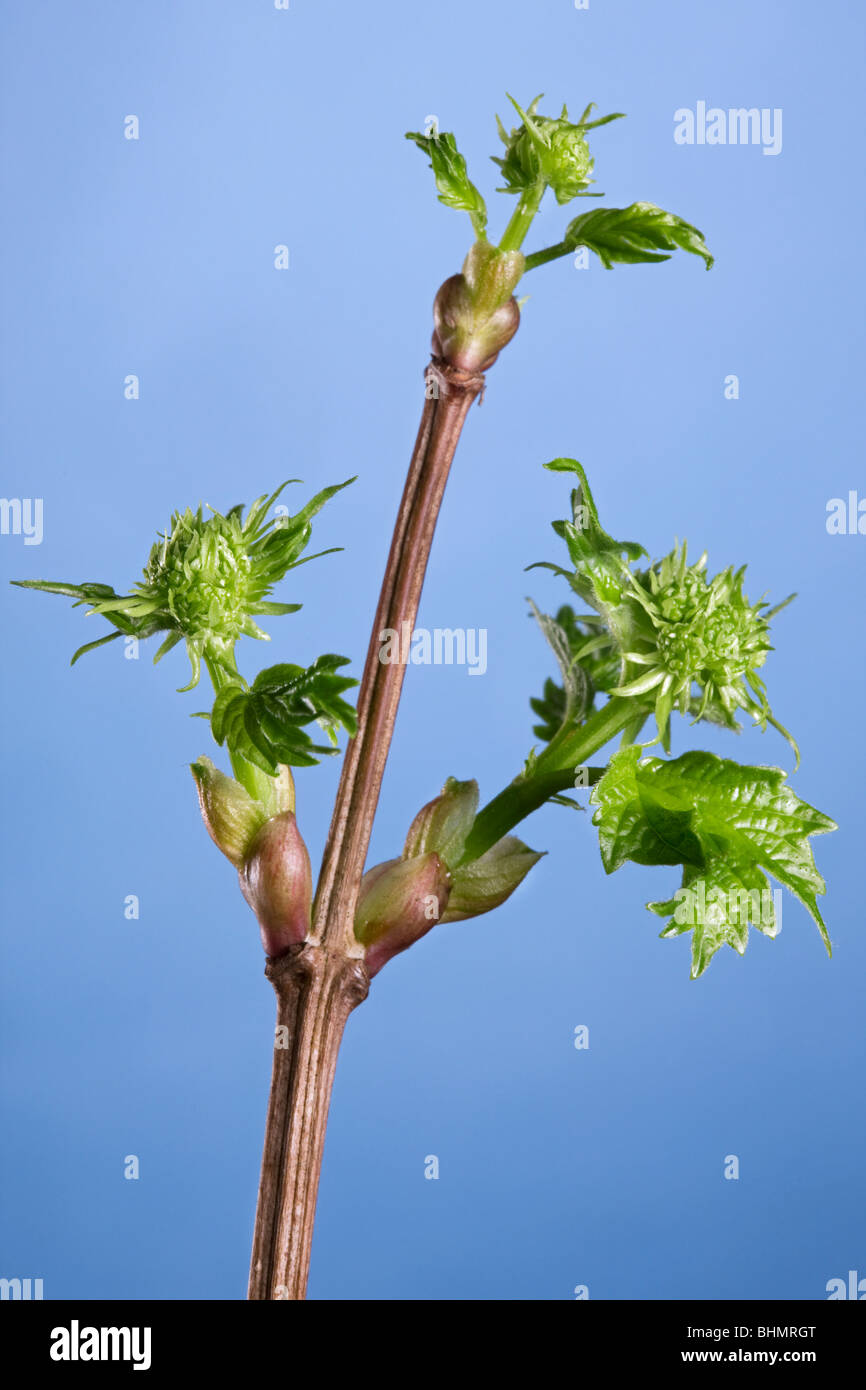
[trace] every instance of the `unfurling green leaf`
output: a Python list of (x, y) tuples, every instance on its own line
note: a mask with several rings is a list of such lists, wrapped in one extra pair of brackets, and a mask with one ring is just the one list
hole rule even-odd
[(558, 458), (544, 465), (550, 471), (575, 473), (581, 482), (571, 495), (573, 520), (553, 522), (553, 530), (565, 540), (574, 569), (573, 574), (553, 565), (542, 565), (568, 577), (575, 591), (600, 610), (620, 603), (628, 581), (628, 570), (621, 557), (635, 560), (648, 552), (636, 542), (615, 540), (606, 533), (600, 522), (597, 509), (582, 465), (572, 458)]
[(481, 193), (469, 179), (465, 160), (458, 150), (455, 137), (451, 132), (436, 132), (428, 135), (416, 132), (407, 132), (405, 138), (411, 140), (429, 156), (435, 179), (439, 201), (449, 207), (466, 212), (470, 215), (478, 237), (483, 233), (487, 220), (486, 205)]
[(595, 208), (577, 217), (568, 225), (564, 241), (569, 251), (585, 246), (596, 254), (607, 269), (613, 268), (614, 263), (628, 264), (669, 260), (675, 250), (680, 249), (702, 257), (708, 270), (713, 266), (713, 258), (707, 247), (702, 233), (689, 223), (649, 202), (637, 202), (624, 209), (608, 208)]
[(776, 917), (765, 907), (765, 870), (803, 903), (816, 922), (829, 954), (832, 946), (815, 898), (826, 889), (812, 857), (809, 836), (835, 830), (835, 822), (794, 795), (782, 769), (744, 766), (705, 752), (689, 752), (672, 761), (641, 757), (641, 749), (631, 746), (614, 755), (607, 773), (591, 794), (603, 865), (609, 874), (628, 860), (645, 865), (684, 865), (683, 887), (678, 898), (649, 905), (661, 915), (675, 914), (663, 936), (694, 928), (692, 976), (700, 975), (717, 949), (726, 942), (743, 953), (749, 920), (772, 936)]
[(596, 690), (606, 692), (616, 683), (620, 662), (615, 641), (606, 630), (599, 614), (576, 616), (571, 606), (562, 605), (554, 616), (541, 613), (532, 600), (528, 599), (531, 613), (538, 623), (557, 661), (562, 679), (561, 686), (549, 677), (545, 681), (542, 697), (530, 699), (531, 710), (544, 721), (532, 728), (536, 736), (548, 743), (558, 734), (583, 722), (593, 707)]
[[(308, 668), (285, 663), (262, 671), (250, 688), (238, 679), (224, 686), (216, 697), (211, 715), (211, 729), (218, 744), (226, 743), (231, 750), (271, 775), (283, 764), (287, 766), (312, 766), (320, 760), (318, 756), (336, 752), (337, 730), (341, 727), (354, 737), (357, 727), (355, 711), (342, 697), (344, 692), (358, 684), (356, 680), (338, 674), (338, 668), (348, 663), (348, 658), (329, 654), (320, 657)], [(332, 747), (316, 745), (302, 727), (316, 721), (332, 741)]]

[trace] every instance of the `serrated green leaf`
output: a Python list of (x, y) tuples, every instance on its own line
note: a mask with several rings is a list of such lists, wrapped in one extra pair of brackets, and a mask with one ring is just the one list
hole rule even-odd
[(575, 473), (580, 481), (572, 496), (573, 520), (553, 522), (553, 530), (566, 541), (575, 572), (568, 576), (575, 590), (588, 601), (603, 608), (619, 604), (630, 581), (627, 567), (622, 557), (632, 561), (647, 553), (637, 542), (615, 540), (602, 527), (584, 469), (578, 461), (570, 458), (558, 458), (544, 465), (550, 471)]
[(449, 207), (467, 212), (470, 216), (478, 236), (486, 226), (487, 216), (485, 200), (469, 178), (465, 159), (458, 150), (455, 137), (452, 133), (443, 132), (427, 135), (416, 132), (407, 132), (405, 138), (411, 140), (430, 158), (440, 202)]
[(217, 693), (211, 713), (211, 719), (212, 731), (217, 743), (222, 744), (226, 736), (226, 722), (231, 706), (243, 692), (243, 687), (238, 683), (225, 686)]
[(637, 202), (624, 209), (597, 208), (580, 215), (569, 224), (564, 240), (570, 250), (585, 246), (596, 254), (608, 270), (615, 264), (667, 261), (676, 249), (681, 249), (704, 258), (707, 270), (712, 267), (713, 259), (699, 230), (674, 214), (669, 213), (649, 202)]
[[(683, 888), (709, 896), (709, 890), (764, 891), (763, 870), (792, 892), (815, 920), (829, 955), (832, 946), (815, 898), (826, 889), (814, 862), (808, 837), (836, 829), (834, 821), (798, 798), (786, 783), (786, 774), (778, 768), (743, 766), (705, 752), (689, 752), (676, 759), (641, 758), (641, 749), (631, 746), (615, 754), (607, 772), (591, 795), (605, 871), (612, 872), (628, 859), (641, 864), (684, 864)], [(744, 929), (751, 916), (698, 910), (691, 925), (701, 930), (694, 948), (694, 969), (699, 975), (719, 946), (727, 941), (738, 950), (745, 949)], [(673, 900), (649, 905), (658, 913), (671, 913)], [(664, 935), (678, 934), (672, 923)]]
[[(530, 699), (530, 707), (544, 722), (532, 728), (536, 736), (549, 743), (561, 731), (582, 722), (592, 708), (597, 687), (606, 688), (612, 641), (607, 633), (598, 634), (591, 625), (577, 619), (572, 609), (564, 604), (554, 617), (541, 613), (532, 600), (528, 599), (532, 615), (538, 623), (555, 656), (562, 679), (562, 686), (548, 678), (544, 683), (542, 699)], [(609, 673), (612, 677), (620, 663), (615, 659)]]
[(334, 654), (324, 654), (308, 668), (283, 662), (259, 673), (251, 688), (235, 680), (221, 689), (215, 701), (211, 717), (212, 731), (217, 742), (223, 743), (273, 774), (280, 763), (289, 766), (314, 766), (320, 755), (330, 755), (335, 749), (314, 744), (302, 726), (318, 721), (335, 744), (340, 726), (352, 736), (357, 732), (356, 712), (340, 695), (358, 683), (352, 678), (335, 674), (336, 669), (348, 663), (348, 658)]
[(646, 906), (659, 916), (667, 916), (672, 919), (659, 935), (666, 939), (693, 930), (691, 978), (699, 978), (721, 945), (728, 944), (741, 955), (745, 952), (750, 924), (769, 937), (775, 937), (778, 927), (772, 893), (766, 876), (756, 864), (717, 855), (709, 860), (705, 868), (686, 866), (681, 887), (673, 899), (666, 902), (651, 902)]
[(304, 667), (289, 663), (281, 663), (263, 670), (256, 677), (252, 685), (253, 690), (275, 690), (283, 687), (292, 688), (306, 672)]
[(639, 794), (636, 775), (641, 750), (633, 745), (614, 754), (605, 775), (591, 793), (590, 803), (598, 808), (593, 817), (593, 823), (598, 828), (601, 859), (608, 875), (619, 868), (628, 860), (641, 865), (675, 865), (683, 862), (678, 848), (665, 842), (648, 820)]

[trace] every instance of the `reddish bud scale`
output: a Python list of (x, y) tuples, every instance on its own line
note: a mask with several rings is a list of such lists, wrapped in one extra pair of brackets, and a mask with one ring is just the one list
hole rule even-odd
[(311, 930), (312, 876), (310, 858), (293, 813), (286, 811), (269, 819), (257, 833), (239, 870), (240, 889), (259, 922), (263, 948), (268, 956), (274, 958), (284, 955), (291, 947), (304, 941)]
[(406, 860), (394, 860), (375, 866), (363, 877), (355, 921), (355, 937), (365, 948), (365, 965), (371, 978), (395, 955), (412, 945), (429, 931), (440, 919), (447, 905), (451, 887), (451, 876), (440, 855), (429, 853)]
[(446, 280), (437, 293), (434, 303), (433, 352), (459, 369), (471, 372), (485, 371), (515, 334), (520, 323), (520, 311), (512, 292), (524, 271), (525, 261), (520, 251), (502, 252), (486, 242), (476, 242), (466, 257), (461, 273)]

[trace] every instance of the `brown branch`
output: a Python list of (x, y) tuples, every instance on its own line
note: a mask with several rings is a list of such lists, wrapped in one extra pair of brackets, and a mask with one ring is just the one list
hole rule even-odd
[(308, 942), (288, 955), (268, 962), (266, 972), (278, 997), (277, 1029), (252, 1256), (248, 1299), (305, 1299), (316, 1201), (329, 1105), (338, 1051), (348, 1015), (366, 996), (369, 982), (353, 932), (357, 897), (402, 688), (404, 665), (379, 661), (383, 629), (414, 628), (434, 530), (452, 460), (468, 410), (485, 386), (483, 373), (459, 370), (436, 356), (427, 370), (427, 394), (386, 568), (358, 699), (358, 733), (347, 748), (313, 910), (313, 928)]
[(340, 1043), (349, 1012), (366, 997), (369, 982), (362, 962), (332, 955), (316, 945), (305, 944), (293, 953), (269, 962), (265, 971), (275, 990), (278, 1004), (272, 1077), (248, 1293), (250, 1300), (299, 1300), (305, 1298), (314, 1218), (330, 1098)]
[(401, 633), (404, 622), (414, 628), (436, 522), (451, 464), (469, 408), (484, 388), (484, 374), (457, 370), (436, 357), (427, 371), (428, 391), (386, 567), (358, 699), (358, 735), (348, 744), (313, 909), (313, 938), (344, 949), (351, 942), (355, 907), (404, 678), (404, 664), (379, 660), (385, 628)]

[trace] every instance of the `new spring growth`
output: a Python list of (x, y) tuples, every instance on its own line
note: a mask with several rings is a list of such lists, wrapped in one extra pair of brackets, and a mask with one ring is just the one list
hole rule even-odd
[(577, 198), (605, 196), (589, 191), (594, 163), (586, 137), (590, 131), (621, 118), (621, 112), (590, 120), (591, 103), (576, 123), (570, 120), (565, 105), (557, 117), (539, 113), (540, 95), (525, 109), (509, 96), (521, 122), (508, 132), (497, 116), (498, 133), (506, 149), (503, 157), (493, 156), (505, 183), (498, 191), (517, 196), (517, 203), (497, 246), (488, 239), (488, 210), (483, 195), (469, 177), (466, 162), (450, 132), (406, 133), (429, 156), (440, 202), (469, 214), (476, 240), (463, 263), (462, 272), (447, 279), (437, 294), (434, 307), (433, 353), (457, 368), (474, 373), (486, 370), (518, 329), (521, 309), (513, 293), (525, 272), (584, 247), (596, 254), (607, 269), (618, 263), (666, 261), (675, 248), (701, 256), (708, 267), (713, 263), (701, 233), (693, 225), (647, 201), (624, 208), (600, 208), (576, 217), (565, 229), (561, 242), (524, 256), (522, 247), (548, 188), (561, 206)]
[[(258, 498), (244, 515), (243, 504), (206, 516), (202, 507), (174, 513), (167, 530), (152, 547), (142, 579), (125, 595), (102, 583), (69, 584), (52, 581), (20, 581), (21, 586), (64, 595), (110, 623), (113, 631), (78, 649), (71, 660), (124, 634), (143, 640), (157, 633), (168, 633), (154, 657), (155, 663), (183, 640), (191, 666), (191, 679), (184, 691), (197, 686), (203, 663), (215, 690), (213, 710), (205, 713), (217, 743), (226, 745), (236, 778), (254, 798), (270, 798), (269, 784), (281, 765), (314, 766), (320, 755), (336, 752), (338, 728), (355, 733), (355, 714), (342, 695), (358, 682), (338, 673), (348, 659), (334, 654), (321, 655), (308, 667), (285, 663), (260, 672), (250, 687), (238, 669), (234, 648), (242, 636), (270, 640), (254, 619), (297, 612), (301, 604), (273, 602), (269, 597), (275, 584), (295, 568), (317, 555), (303, 555), (311, 536), (313, 518), (347, 483), (326, 487), (294, 514), (268, 515), (287, 484)], [(330, 746), (315, 745), (303, 726), (317, 722), (330, 739)]]
[(204, 755), (191, 768), (196, 783), (203, 820), (213, 841), (238, 870), (241, 892), (258, 919), (264, 950), (269, 957), (277, 957), (306, 939), (311, 925), (312, 874), (309, 856), (295, 819), (295, 790), (290, 768), (281, 767), (277, 776), (266, 780), (263, 799), (254, 798), (238, 781), (224, 774)]
[[(358, 682), (339, 673), (348, 658), (325, 653), (307, 667), (285, 662), (260, 672), (250, 686), (238, 670), (234, 648), (243, 636), (269, 640), (254, 619), (297, 612), (300, 604), (273, 602), (269, 596), (277, 581), (311, 557), (303, 555), (311, 536), (313, 518), (346, 483), (322, 489), (295, 514), (270, 514), (285, 485), (258, 498), (244, 514), (243, 503), (206, 516), (203, 507), (173, 513), (168, 529), (152, 546), (141, 580), (125, 595), (102, 583), (65, 584), (52, 581), (25, 581), (23, 586), (64, 595), (108, 621), (113, 630), (76, 651), (73, 659), (126, 633), (142, 640), (158, 633), (168, 634), (154, 656), (155, 663), (183, 640), (191, 666), (189, 689), (198, 684), (203, 664), (216, 693), (211, 712), (202, 712), (217, 743), (226, 747), (235, 777), (226, 776), (205, 756), (192, 766), (204, 823), (213, 840), (237, 869), (242, 893), (258, 917), (266, 954), (277, 957), (306, 937), (310, 929), (312, 878), (309, 857), (294, 818), (295, 798), (290, 766), (312, 766), (321, 755), (336, 752), (338, 729), (356, 732), (355, 712), (342, 696)], [(316, 722), (330, 742), (316, 745), (303, 726)]]
[[(769, 621), (790, 599), (768, 610), (766, 599), (752, 604), (743, 592), (744, 568), (728, 567), (710, 578), (705, 555), (690, 565), (685, 543), (677, 543), (662, 560), (637, 565), (648, 552), (637, 542), (614, 539), (603, 527), (584, 470), (575, 459), (558, 458), (545, 466), (554, 472), (578, 476), (572, 495), (572, 518), (552, 525), (567, 547), (569, 565), (542, 564), (562, 578), (591, 611), (576, 612), (566, 604), (552, 617), (530, 605), (559, 665), (560, 682), (549, 679), (531, 707), (540, 720), (533, 732), (547, 747), (531, 753), (522, 774), (478, 816), (472, 844), (491, 834), (491, 820), (499, 833), (546, 800), (582, 809), (557, 778), (581, 774), (570, 786), (593, 786), (590, 798), (604, 869), (610, 874), (629, 861), (648, 866), (681, 866), (682, 884), (673, 897), (646, 904), (653, 912), (671, 919), (661, 934), (666, 940), (692, 931), (692, 978), (698, 978), (724, 944), (744, 954), (751, 925), (771, 938), (777, 932), (769, 879), (787, 887), (813, 917), (829, 954), (832, 944), (816, 900), (826, 889), (810, 848), (810, 837), (833, 830), (836, 823), (793, 793), (781, 768), (744, 766), (707, 752), (690, 751), (674, 759), (643, 756), (656, 743), (670, 753), (672, 717), (677, 713), (739, 731), (736, 714), (743, 709), (762, 730), (770, 723), (797, 747), (773, 715), (760, 672), (770, 648)], [(586, 761), (619, 734), (623, 742), (605, 769), (589, 768)], [(655, 717), (656, 734), (648, 743), (637, 743), (645, 723)], [(449, 914), (460, 905), (451, 892)]]
[[(644, 569), (632, 569), (632, 563), (647, 553), (637, 542), (614, 540), (602, 527), (584, 469), (575, 459), (560, 458), (545, 466), (554, 471), (576, 473), (580, 484), (572, 493), (572, 520), (555, 522), (552, 529), (565, 541), (573, 569), (542, 565), (567, 579), (572, 589), (596, 611), (577, 620), (570, 609), (562, 610), (565, 626), (534, 610), (563, 670), (565, 695), (578, 684), (582, 692), (598, 688), (613, 697), (629, 697), (655, 715), (658, 741), (670, 752), (670, 718), (673, 710), (738, 731), (737, 710), (744, 710), (763, 731), (769, 723), (787, 739), (799, 761), (796, 743), (774, 716), (760, 671), (771, 648), (769, 621), (793, 599), (793, 594), (771, 609), (765, 599), (752, 604), (743, 591), (745, 568), (728, 567), (710, 579), (706, 571), (707, 554), (688, 564), (686, 543), (676, 544), (668, 555)], [(546, 687), (545, 700), (533, 703), (537, 713), (556, 716), (555, 688)]]
[(299, 557), (310, 540), (312, 519), (345, 483), (322, 490), (294, 516), (268, 517), (268, 513), (288, 483), (283, 483), (273, 494), (260, 497), (243, 517), (243, 503), (233, 507), (224, 515), (212, 509), (206, 517), (202, 506), (173, 514), (166, 532), (153, 544), (140, 581), (126, 594), (117, 594), (110, 585), (88, 582), (79, 585), (49, 581), (14, 581), (20, 585), (73, 598), (76, 606), (88, 605), (88, 615), (102, 615), (115, 630), (77, 649), (72, 659), (73, 665), (81, 655), (126, 634), (143, 640), (159, 632), (168, 634), (154, 656), (154, 664), (176, 645), (184, 640), (191, 667), (191, 679), (184, 691), (197, 685), (203, 660), (212, 674), (233, 677), (237, 672), (233, 648), (243, 635), (269, 641), (254, 619), (259, 616), (275, 616), (297, 612), (301, 605), (271, 602), (268, 597), (275, 584), (290, 570), (316, 556)]
[(440, 795), (420, 809), (410, 827), (401, 857), (376, 866), (364, 876), (355, 921), (355, 936), (366, 948), (365, 959), (369, 974), (375, 974), (391, 957), (411, 945), (439, 922), (461, 921), (491, 911), (507, 899), (541, 856), (513, 836), (505, 836), (477, 860), (464, 862), (466, 842), (475, 820), (479, 797), (477, 782), (448, 779)]

